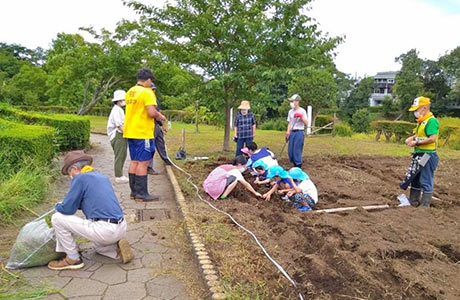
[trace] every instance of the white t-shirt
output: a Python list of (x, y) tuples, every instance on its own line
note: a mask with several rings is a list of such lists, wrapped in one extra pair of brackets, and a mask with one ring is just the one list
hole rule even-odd
[(316, 187), (313, 182), (309, 179), (305, 179), (307, 180), (304, 180), (300, 183), (297, 186), (301, 189), (304, 194), (308, 194), (314, 201), (316, 204), (318, 201), (318, 195)]
[(294, 114), (296, 113), (300, 113), (304, 116), (302, 117), (307, 117), (307, 114), (305, 110), (301, 107), (299, 107), (295, 112), (294, 109), (290, 109), (288, 115), (287, 120), (291, 125), (292, 126), (291, 130), (304, 130), (305, 128), (304, 122), (299, 118), (294, 118)]
[(124, 118), (125, 118), (123, 109), (119, 106), (118, 105), (114, 105), (109, 116), (107, 127), (107, 134), (111, 142), (115, 137), (117, 131), (121, 133), (122, 133), (118, 128), (119, 126), (123, 126), (124, 124)]
[(237, 181), (245, 180), (244, 179), (244, 177), (243, 177), (241, 172), (237, 169), (235, 169), (237, 168), (233, 169), (227, 172), (227, 177), (231, 176), (235, 176)]

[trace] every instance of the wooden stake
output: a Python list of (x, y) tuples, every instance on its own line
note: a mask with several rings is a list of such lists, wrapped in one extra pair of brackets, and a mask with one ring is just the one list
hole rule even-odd
[(371, 210), (385, 209), (390, 207), (390, 206), (386, 204), (384, 205), (379, 205), (361, 206), (349, 207), (335, 208), (318, 210), (314, 210), (311, 212), (318, 213), (331, 213), (347, 211), (354, 210), (360, 207), (361, 207), (366, 210), (370, 211)]

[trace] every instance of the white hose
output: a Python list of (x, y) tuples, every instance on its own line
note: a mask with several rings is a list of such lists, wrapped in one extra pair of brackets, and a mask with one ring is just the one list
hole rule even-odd
[[(167, 148), (165, 143), (165, 148), (166, 154), (169, 160), (173, 166), (177, 169), (181, 171), (188, 176), (187, 181), (195, 188), (197, 196), (201, 200), (207, 204), (212, 208), (217, 211), (227, 216), (231, 219), (233, 223), (252, 236), (255, 241), (269, 260), (273, 263), (286, 279), (294, 286), (297, 291), (298, 289), (297, 285), (295, 282), (279, 264), (271, 257), (263, 246), (259, 241), (255, 234), (240, 224), (227, 212), (223, 211), (216, 207), (208, 201), (203, 198), (202, 197), (199, 192), (199, 188), (192, 182), (192, 175), (187, 172), (175, 164), (170, 158), (167, 152)], [(299, 299), (303, 300), (304, 299), (301, 293), (299, 291)]]

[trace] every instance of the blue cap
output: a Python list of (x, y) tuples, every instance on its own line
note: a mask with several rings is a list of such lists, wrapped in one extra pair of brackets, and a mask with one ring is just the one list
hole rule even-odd
[(297, 167), (294, 167), (289, 170), (289, 174), (293, 179), (300, 180), (305, 180), (309, 178), (309, 176), (301, 169)]
[(288, 173), (288, 172), (284, 170), (281, 166), (273, 166), (268, 169), (267, 179), (268, 178), (272, 178), (276, 176), (278, 176), (282, 178), (283, 179), (287, 178), (291, 178)]
[(260, 167), (264, 169), (265, 170), (269, 169), (268, 168), (268, 167), (263, 161), (259, 159), (259, 161), (258, 159), (255, 163), (254, 162), (252, 166), (255, 170), (255, 168)]

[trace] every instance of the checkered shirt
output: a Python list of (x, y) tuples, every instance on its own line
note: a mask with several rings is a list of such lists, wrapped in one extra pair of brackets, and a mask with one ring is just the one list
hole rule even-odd
[(247, 116), (240, 113), (238, 113), (235, 119), (234, 125), (237, 129), (237, 137), (240, 138), (249, 138), (253, 137), (253, 133), (252, 126), (256, 124), (254, 116), (252, 112), (248, 112)]

